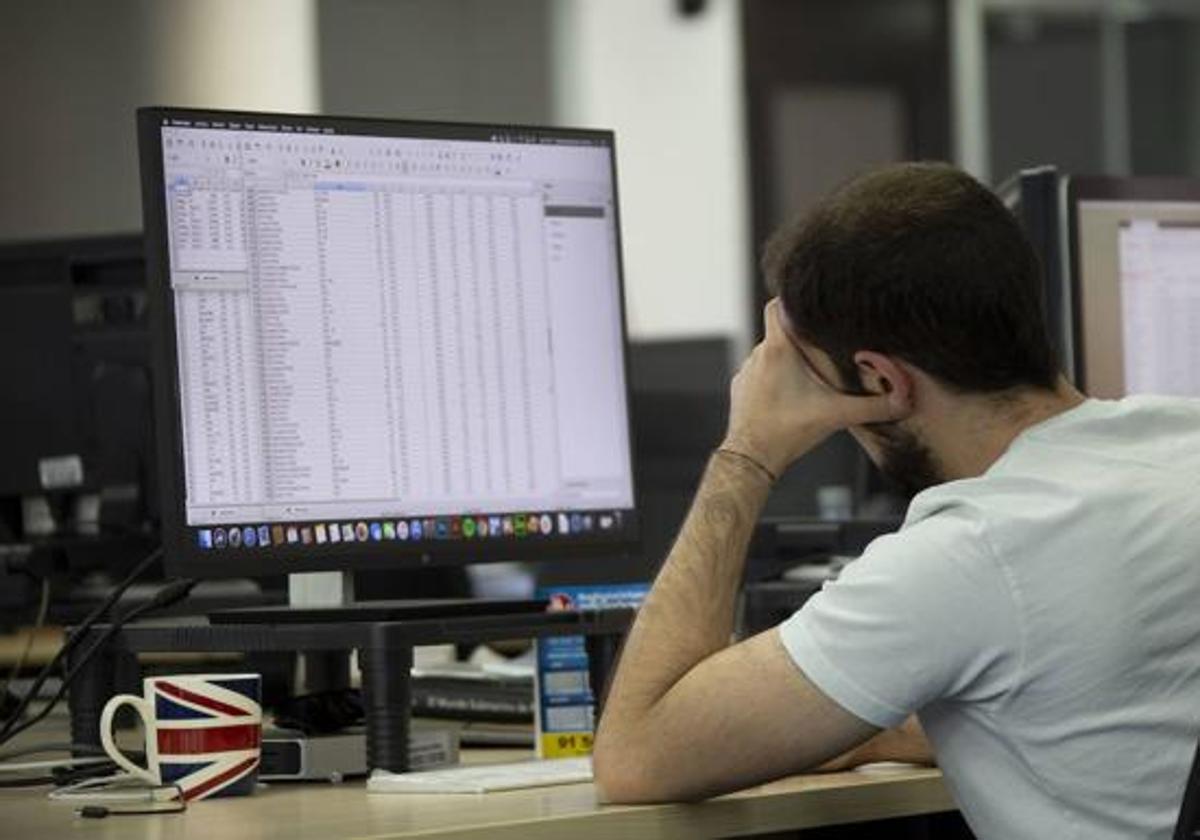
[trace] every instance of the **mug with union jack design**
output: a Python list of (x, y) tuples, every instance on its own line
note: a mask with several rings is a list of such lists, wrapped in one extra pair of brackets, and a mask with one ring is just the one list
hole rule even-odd
[[(155, 785), (177, 785), (187, 800), (252, 793), (257, 782), (262, 734), (261, 679), (259, 674), (191, 674), (145, 678), (143, 697), (126, 694), (112, 696), (101, 714), (100, 733), (102, 746), (115, 763), (133, 775)], [(122, 705), (132, 706), (142, 719), (146, 738), (146, 766), (141, 768), (120, 752), (113, 740), (113, 716)]]

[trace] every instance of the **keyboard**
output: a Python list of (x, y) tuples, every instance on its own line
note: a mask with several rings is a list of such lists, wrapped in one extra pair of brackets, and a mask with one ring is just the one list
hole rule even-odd
[(591, 757), (547, 760), (531, 760), (501, 764), (459, 766), (423, 772), (395, 773), (377, 769), (372, 772), (367, 785), (368, 792), (377, 793), (425, 794), (446, 793), (482, 793), (587, 782), (592, 780)]

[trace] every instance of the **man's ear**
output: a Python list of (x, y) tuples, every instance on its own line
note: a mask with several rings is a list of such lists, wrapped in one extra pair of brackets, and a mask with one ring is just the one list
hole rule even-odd
[(904, 363), (894, 357), (873, 351), (857, 351), (853, 357), (863, 386), (866, 390), (879, 395), (886, 395), (896, 413), (896, 420), (903, 419), (911, 414), (915, 406), (915, 378)]

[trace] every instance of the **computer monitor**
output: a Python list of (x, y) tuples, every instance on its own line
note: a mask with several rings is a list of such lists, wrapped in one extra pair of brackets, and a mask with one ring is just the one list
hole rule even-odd
[[(92, 530), (107, 522), (124, 530), (140, 529), (153, 516), (153, 456), (148, 338), (141, 235), (126, 235), (58, 239), (0, 245), (0, 386), (3, 390), (3, 433), (0, 437), (0, 541)], [(45, 516), (30, 513), (41, 505)]]
[(1200, 396), (1200, 258), (1200, 181), (1186, 179), (1071, 177), (1066, 188), (1069, 211), (1077, 380), (1091, 396), (1113, 398), (1131, 394), (1152, 394)]
[(1016, 217), (1038, 257), (1042, 275), (1043, 307), (1050, 336), (1060, 368), (1066, 376), (1073, 378), (1075, 369), (1067, 259), (1068, 251), (1065, 245), (1067, 222), (1064, 181), (1055, 166), (1045, 165), (1021, 170), (1000, 184), (995, 192)]
[(254, 575), (373, 567), (396, 568), (505, 559), (580, 560), (629, 551), (637, 537), (629, 426), (624, 316), (613, 137), (611, 132), (184, 110), (155, 108), (138, 112), (144, 207), (159, 398), (164, 536), (168, 569), (191, 576)]

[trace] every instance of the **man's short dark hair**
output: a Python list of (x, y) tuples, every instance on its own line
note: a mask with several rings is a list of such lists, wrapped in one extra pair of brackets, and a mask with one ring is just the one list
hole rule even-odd
[(899, 357), (960, 392), (996, 393), (1022, 387), (1053, 389), (1059, 374), (1043, 310), (1041, 272), (1037, 257), (1014, 217), (992, 193), (962, 171), (945, 164), (907, 163), (872, 171), (841, 187), (795, 225), (778, 231), (769, 241), (763, 260), (764, 274), (800, 337), (829, 354), (848, 388), (861, 387), (853, 353), (868, 349)]

